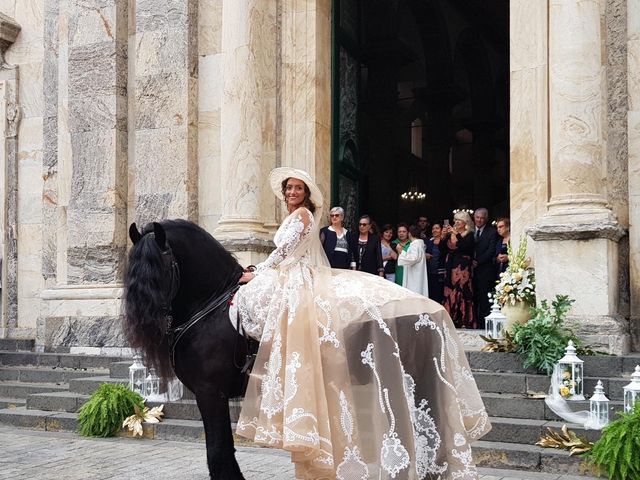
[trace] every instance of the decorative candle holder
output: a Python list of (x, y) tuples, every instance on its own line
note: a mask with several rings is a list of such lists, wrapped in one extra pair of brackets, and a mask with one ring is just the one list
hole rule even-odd
[(556, 372), (558, 376), (557, 381), (560, 395), (567, 400), (574, 401), (585, 400), (583, 392), (583, 361), (576, 356), (576, 350), (572, 340), (570, 340), (566, 348), (565, 356), (558, 361)]

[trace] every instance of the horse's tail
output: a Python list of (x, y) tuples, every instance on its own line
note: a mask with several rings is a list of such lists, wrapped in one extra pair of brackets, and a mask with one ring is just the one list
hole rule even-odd
[(170, 305), (171, 299), (166, 298), (169, 293), (171, 279), (169, 274), (163, 266), (162, 254), (153, 235), (144, 235), (134, 246), (130, 251), (128, 264), (124, 279), (125, 292), (124, 319), (124, 333), (129, 344), (133, 348), (141, 351), (146, 365), (154, 367), (161, 378), (168, 378), (174, 375), (168, 353), (168, 340), (165, 334), (167, 325), (167, 316), (166, 306)]

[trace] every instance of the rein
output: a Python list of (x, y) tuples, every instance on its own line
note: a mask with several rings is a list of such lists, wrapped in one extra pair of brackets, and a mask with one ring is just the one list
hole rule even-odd
[(175, 348), (180, 339), (196, 324), (203, 318), (214, 311), (222, 305), (229, 301), (240, 287), (239, 285), (234, 285), (219, 295), (210, 297), (210, 298), (201, 309), (194, 314), (190, 316), (188, 320), (182, 325), (175, 327), (172, 326), (172, 318), (170, 311), (167, 316), (168, 321), (166, 333), (168, 337), (169, 351), (172, 366), (175, 371)]

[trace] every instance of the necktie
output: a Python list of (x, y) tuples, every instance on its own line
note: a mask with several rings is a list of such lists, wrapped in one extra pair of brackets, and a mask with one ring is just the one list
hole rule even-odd
[(477, 228), (475, 237), (476, 241), (480, 238), (481, 231), (482, 230), (478, 229)]

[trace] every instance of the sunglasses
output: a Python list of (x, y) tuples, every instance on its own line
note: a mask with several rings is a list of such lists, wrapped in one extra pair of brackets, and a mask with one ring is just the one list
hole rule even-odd
[(338, 217), (341, 215), (339, 214), (330, 214), (330, 217)]
[(370, 224), (366, 223), (359, 223), (359, 226), (367, 226)]

